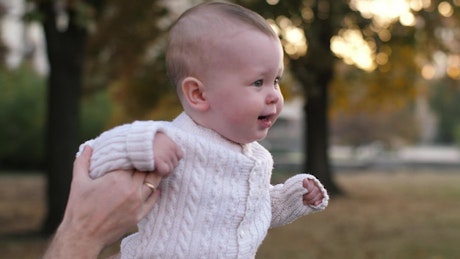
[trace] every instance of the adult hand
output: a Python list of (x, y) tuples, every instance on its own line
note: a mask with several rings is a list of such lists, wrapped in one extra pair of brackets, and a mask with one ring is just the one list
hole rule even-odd
[(90, 147), (85, 147), (84, 152), (74, 161), (73, 178), (68, 202), (63, 220), (44, 257), (45, 258), (97, 258), (102, 249), (116, 241), (124, 234), (131, 230), (136, 224), (141, 219), (150, 211), (160, 194), (159, 190), (153, 191), (145, 182), (158, 186), (161, 177), (151, 173), (146, 174), (142, 172), (121, 170), (109, 173), (102, 177), (93, 180), (89, 176), (89, 163), (92, 151)]

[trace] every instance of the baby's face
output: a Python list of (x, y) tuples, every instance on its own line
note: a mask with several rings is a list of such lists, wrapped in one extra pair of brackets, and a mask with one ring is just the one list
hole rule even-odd
[(242, 29), (227, 39), (223, 39), (213, 54), (213, 58), (202, 79), (206, 89), (206, 96), (210, 106), (209, 113), (206, 119), (206, 126), (213, 129), (231, 141), (242, 144), (248, 143), (262, 139), (266, 136), (270, 127), (274, 124), (280, 113), (284, 102), (279, 86), (279, 81), (284, 69), (283, 62), (283, 52), (279, 40), (252, 29)]

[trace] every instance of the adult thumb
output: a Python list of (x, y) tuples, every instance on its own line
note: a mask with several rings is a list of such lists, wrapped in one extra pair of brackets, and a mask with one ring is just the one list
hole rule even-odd
[(89, 168), (90, 160), (92, 153), (92, 148), (89, 146), (85, 146), (83, 150), (79, 156), (75, 159), (73, 167), (73, 177), (76, 178), (89, 178)]

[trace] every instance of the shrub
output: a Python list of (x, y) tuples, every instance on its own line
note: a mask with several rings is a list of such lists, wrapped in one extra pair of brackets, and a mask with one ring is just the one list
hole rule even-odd
[(112, 110), (113, 106), (110, 97), (109, 93), (106, 91), (100, 91), (84, 97), (82, 101), (81, 110), (81, 126), (80, 143), (89, 139), (95, 138), (105, 130), (108, 124), (112, 117)]
[[(44, 147), (45, 143), (46, 99), (46, 79), (38, 75), (28, 66), (25, 65), (13, 70), (0, 69), (0, 125), (0, 169), (42, 169), (44, 165), (45, 151)], [(98, 136), (105, 128), (105, 126), (111, 117), (111, 111), (112, 105), (107, 91), (101, 91), (83, 98), (81, 108), (81, 115), (80, 142)]]
[(43, 146), (45, 107), (45, 79), (39, 76), (28, 66), (25, 65), (13, 70), (0, 70), (0, 122), (2, 126), (0, 129), (0, 167), (14, 167), (31, 168), (39, 166), (43, 160)]

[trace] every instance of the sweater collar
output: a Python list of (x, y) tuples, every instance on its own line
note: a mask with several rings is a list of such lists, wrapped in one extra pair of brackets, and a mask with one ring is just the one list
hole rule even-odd
[(249, 144), (244, 144), (242, 145), (229, 140), (225, 138), (218, 133), (211, 129), (202, 126), (197, 124), (189, 115), (183, 112), (173, 120), (173, 123), (190, 134), (197, 136), (205, 137), (214, 143), (221, 145), (227, 148), (236, 152), (242, 153), (249, 156), (252, 152)]

